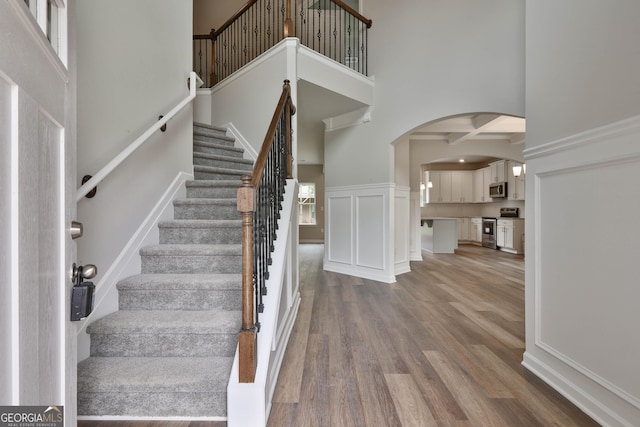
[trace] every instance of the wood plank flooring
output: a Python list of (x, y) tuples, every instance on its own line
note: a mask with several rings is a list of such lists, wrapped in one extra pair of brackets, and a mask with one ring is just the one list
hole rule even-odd
[(510, 426), (594, 426), (598, 425), (556, 392), (525, 370), (520, 364), (524, 348), (524, 262), (523, 257), (465, 244), (453, 255), (423, 253), (424, 261), (411, 263), (412, 272), (398, 276), (396, 284), (388, 284), (322, 271), (322, 245), (300, 245), (300, 264), (302, 301), (299, 314), (285, 357), (273, 400), (268, 426)]
[[(356, 426), (434, 426), (443, 427), (510, 426), (575, 426), (586, 427), (598, 425), (573, 405), (521, 366), (524, 341), (524, 261), (521, 257), (475, 246), (464, 245), (453, 255), (423, 253), (424, 262), (411, 262), (412, 273), (397, 276), (396, 284), (388, 284), (322, 271), (323, 245), (300, 245), (301, 306), (284, 359), (274, 396), (268, 426)], [(226, 423), (186, 422), (178, 423), (81, 421), (79, 427), (157, 427), (222, 427)]]

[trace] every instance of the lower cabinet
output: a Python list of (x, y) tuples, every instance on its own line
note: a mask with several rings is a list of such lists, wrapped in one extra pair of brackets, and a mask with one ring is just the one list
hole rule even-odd
[(475, 243), (482, 243), (482, 218), (471, 218), (470, 235), (470, 240)]
[(497, 224), (497, 232), (496, 239), (498, 248), (505, 251), (513, 253), (524, 253), (524, 219), (498, 219)]
[(457, 219), (458, 231), (458, 241), (460, 242), (462, 241), (467, 242), (471, 240), (470, 237), (470, 222), (469, 218), (459, 218)]

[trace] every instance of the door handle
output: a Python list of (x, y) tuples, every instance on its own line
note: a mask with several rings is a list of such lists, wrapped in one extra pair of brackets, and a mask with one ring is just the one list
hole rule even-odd
[(71, 278), (73, 283), (76, 284), (78, 279), (78, 274), (84, 279), (88, 280), (94, 278), (97, 274), (97, 267), (92, 264), (87, 264), (83, 266), (78, 266), (73, 262), (72, 269), (72, 276)]

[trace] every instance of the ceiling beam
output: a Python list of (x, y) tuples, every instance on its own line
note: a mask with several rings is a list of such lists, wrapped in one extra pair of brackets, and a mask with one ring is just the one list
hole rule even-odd
[(475, 137), (479, 134), (486, 128), (499, 122), (504, 116), (499, 115), (495, 114), (481, 114), (471, 118), (472, 123), (475, 129), (470, 132), (466, 133), (451, 133), (448, 138), (449, 145), (456, 145), (468, 139)]

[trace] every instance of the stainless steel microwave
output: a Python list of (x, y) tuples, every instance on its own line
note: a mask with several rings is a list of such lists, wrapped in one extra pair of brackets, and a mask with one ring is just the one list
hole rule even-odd
[(489, 194), (491, 198), (503, 198), (507, 196), (507, 183), (505, 182), (497, 182), (499, 183), (494, 183), (489, 185)]

